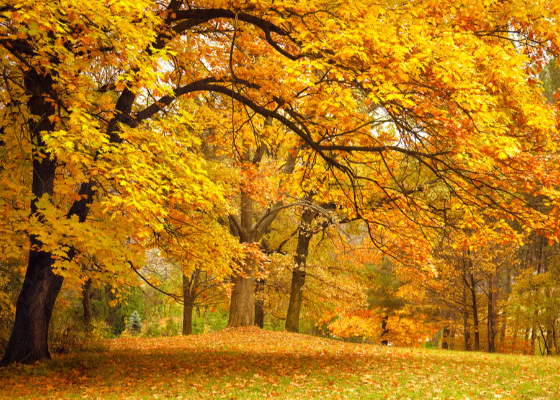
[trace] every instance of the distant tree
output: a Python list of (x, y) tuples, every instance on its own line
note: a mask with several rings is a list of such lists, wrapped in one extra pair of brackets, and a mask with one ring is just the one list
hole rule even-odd
[(140, 317), (137, 311), (135, 310), (130, 317), (128, 321), (127, 328), (129, 331), (138, 333), (141, 332), (142, 326), (142, 322)]

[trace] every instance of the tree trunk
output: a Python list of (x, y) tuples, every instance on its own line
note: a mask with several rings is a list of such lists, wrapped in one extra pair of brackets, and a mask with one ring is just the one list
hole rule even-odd
[(114, 300), (116, 300), (116, 296), (113, 289), (110, 284), (105, 286), (105, 295), (108, 305), (108, 314), (106, 320), (107, 323), (115, 333), (115, 328), (119, 322), (118, 320), (117, 311), (119, 304), (117, 303), (114, 307), (109, 304)]
[[(35, 235), (31, 235), (28, 265), (22, 289), (17, 300), (15, 321), (7, 347), (0, 365), (7, 365), (13, 362), (19, 362), (30, 364), (44, 358), (50, 358), (47, 341), (49, 324), (56, 299), (62, 285), (63, 278), (53, 273), (53, 259), (50, 253), (41, 251), (42, 244)], [(24, 85), (30, 96), (27, 102), (27, 106), (32, 117), (28, 121), (31, 137), (31, 142), (36, 144), (38, 148), (45, 146), (40, 133), (44, 131), (51, 132), (55, 129), (49, 118), (56, 112), (52, 101), (46, 101), (46, 96), (51, 92), (53, 80), (49, 74), (41, 75), (31, 69), (24, 78)], [(45, 195), (51, 197), (53, 193), (57, 160), (51, 155), (45, 157), (33, 156), (32, 192), (35, 198), (31, 203), (31, 214), (35, 214), (38, 210), (36, 202)]]
[(228, 323), (228, 327), (235, 327), (254, 326), (254, 279), (251, 277), (248, 278), (240, 275), (233, 278), (234, 287), (232, 293), (229, 318)]
[[(500, 322), (500, 341), (504, 343), (506, 338), (507, 320), (507, 308), (506, 306), (501, 315)], [(511, 275), (510, 271), (507, 267), (505, 270), (506, 275), (506, 279), (505, 286), (503, 294), (504, 296), (504, 300), (508, 299), (511, 292)]]
[(495, 323), (494, 322), (494, 317), (493, 304), (492, 297), (493, 299), (492, 290), (492, 286), (490, 283), (489, 288), (488, 301), (487, 312), (488, 310), (487, 317), (487, 342), (486, 351), (490, 353), (495, 352), (495, 346), (494, 339), (495, 335), (494, 328)]
[(387, 336), (389, 332), (388, 327), (387, 329), (388, 317), (389, 316), (385, 315), (382, 320), (382, 324), (381, 325), (382, 329), (382, 333), (381, 338), (382, 336), (381, 345), (388, 345), (389, 342), (388, 341)]
[(552, 355), (554, 341), (553, 338), (553, 334), (551, 329), (547, 329), (546, 331), (547, 355)]
[(83, 319), (86, 330), (88, 331), (91, 329), (92, 317), (92, 301), (91, 301), (93, 294), (92, 289), (91, 291), (92, 281), (89, 277), (83, 285), (82, 303), (83, 309)]
[(473, 320), (474, 336), (474, 351), (480, 351), (480, 343), (479, 324), (477, 304), (476, 289), (474, 278), (474, 274), (472, 273), (470, 274), (471, 282), (471, 287), (470, 287), (472, 299)]
[[(254, 317), (255, 325), (262, 329), (264, 328), (264, 318), (265, 314), (264, 309), (264, 299), (260, 298), (255, 300), (255, 315)], [(257, 279), (255, 286), (255, 296), (258, 296), (259, 293), (263, 292), (264, 288), (264, 279)]]
[(192, 333), (192, 320), (194, 305), (190, 302), (186, 302), (184, 303), (183, 314), (183, 320), (182, 335), (191, 335)]
[(285, 326), (285, 329), (289, 332), (299, 332), (299, 322), (303, 300), (303, 287), (305, 283), (305, 279), (306, 271), (300, 268), (294, 267), (292, 274), (290, 298), (289, 303)]
[(463, 289), (463, 323), (464, 341), (464, 345), (465, 351), (471, 351), (470, 328), (469, 320), (469, 316), (467, 304), (467, 296), (465, 286)]
[(449, 349), (449, 342), (448, 344), (450, 329), (449, 331), (449, 327), (444, 327), (443, 330), (442, 340), (442, 344), (441, 348), (444, 349)]
[[(62, 285), (63, 278), (52, 273), (52, 259), (49, 253), (31, 250), (28, 267), (23, 286), (17, 301), (15, 321), (7, 347), (0, 365), (4, 366), (14, 362), (29, 364), (45, 358), (50, 358), (48, 347), (48, 328), (55, 302)], [(31, 245), (37, 244), (36, 240), (32, 238)]]
[(488, 312), (487, 319), (487, 352), (492, 353), (496, 352), (495, 339), (497, 332), (497, 313), (498, 295), (499, 275), (499, 271), (496, 271), (493, 276), (488, 282), (488, 306), (487, 308)]
[[(243, 273), (232, 278), (234, 285), (231, 298), (228, 327), (235, 327), (254, 326), (255, 307), (254, 302), (254, 284), (253, 269), (256, 262), (248, 256)], [(253, 218), (253, 202), (249, 194), (241, 192), (241, 211), (240, 215), (241, 219), (239, 233), (241, 243), (252, 243), (254, 234), (252, 222)], [(246, 158), (250, 158), (248, 153)]]
[[(254, 292), (255, 288), (254, 275), (255, 261), (249, 257), (246, 261), (246, 265), (242, 274), (231, 277), (234, 284), (231, 299), (228, 327), (232, 327), (253, 326), (255, 322), (255, 313)], [(230, 228), (233, 234), (239, 237), (241, 243), (247, 243), (252, 244), (259, 241), (272, 223), (278, 215), (279, 209), (275, 212), (274, 207), (282, 205), (280, 201), (259, 220), (259, 224), (253, 225), (254, 210), (253, 209), (253, 201), (250, 193), (241, 192), (240, 217), (240, 221), (237, 221), (237, 217), (230, 215)], [(259, 164), (266, 148), (265, 144), (261, 144), (252, 155), (251, 150), (248, 146), (245, 149), (244, 161)], [(285, 174), (292, 173), (296, 163), (296, 156), (290, 153), (284, 169)], [(266, 119), (265, 125), (273, 123), (271, 119)]]
[[(33, 363), (38, 360), (51, 357), (48, 348), (48, 329), (55, 302), (63, 282), (63, 278), (54, 274), (52, 269), (54, 262), (51, 254), (41, 250), (42, 244), (35, 235), (31, 234), (28, 266), (21, 291), (16, 304), (16, 316), (5, 354), (0, 362), (0, 366), (14, 362)], [(55, 127), (50, 118), (56, 114), (55, 102), (51, 97), (54, 92), (52, 76), (47, 73), (39, 73), (31, 68), (24, 77), (24, 86), (28, 94), (27, 107), (32, 116), (28, 122), (30, 140), (41, 152), (46, 146), (42, 138), (42, 133), (54, 131)], [(52, 153), (45, 157), (33, 156), (33, 174), (31, 190), (34, 198), (31, 202), (31, 214), (35, 214), (38, 210), (36, 202), (45, 195), (52, 199), (57, 161)], [(127, 121), (136, 95), (126, 88), (122, 93), (116, 105), (117, 114), (110, 122), (107, 128), (107, 133), (111, 141), (120, 140), (114, 133), (118, 129), (118, 123)], [(91, 180), (81, 184), (78, 193), (80, 199), (73, 202), (66, 217), (78, 216), (78, 221), (84, 223), (93, 199), (95, 181)], [(73, 260), (76, 250), (71, 247), (67, 254), (68, 260)]]
[(196, 269), (193, 273), (191, 277), (189, 277), (183, 273), (183, 302), (184, 306), (183, 311), (183, 320), (182, 335), (188, 335), (192, 334), (192, 316), (195, 302), (196, 298), (196, 289), (199, 282), (200, 270)]
[(295, 265), (292, 274), (290, 298), (286, 320), (285, 329), (289, 332), (299, 332), (299, 322), (303, 298), (303, 287), (305, 283), (306, 271), (306, 261), (308, 254), (309, 246), (313, 233), (310, 225), (317, 214), (318, 213), (310, 209), (305, 209), (302, 214), (298, 237), (298, 242), (294, 261)]
[(449, 338), (449, 349), (454, 350), (455, 346), (455, 338), (456, 332), (455, 328), (451, 328)]

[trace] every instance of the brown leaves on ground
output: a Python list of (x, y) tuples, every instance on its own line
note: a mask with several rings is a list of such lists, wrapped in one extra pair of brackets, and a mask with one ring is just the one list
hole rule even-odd
[(11, 366), (0, 370), (0, 398), (179, 399), (258, 399), (262, 398), (373, 399), (511, 399), (532, 398), (551, 399), (560, 398), (560, 363), (557, 359), (522, 356), (384, 347), (373, 345), (347, 343), (296, 334), (263, 331), (255, 328), (248, 328), (195, 336), (146, 339), (137, 338), (109, 340), (105, 351), (98, 353), (78, 353), (56, 358), (49, 362), (33, 366)]

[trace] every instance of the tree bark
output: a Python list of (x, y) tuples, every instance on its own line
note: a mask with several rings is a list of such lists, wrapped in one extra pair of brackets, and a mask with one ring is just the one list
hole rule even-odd
[(467, 296), (465, 286), (463, 289), (463, 323), (464, 341), (464, 345), (465, 351), (471, 351), (470, 328), (469, 320), (469, 316), (467, 302)]
[[(500, 323), (500, 341), (504, 343), (506, 338), (507, 320), (507, 308), (505, 308), (501, 314)], [(511, 273), (509, 268), (505, 268), (506, 277), (505, 286), (503, 294), (504, 296), (504, 300), (507, 300), (511, 292)]]
[(88, 331), (91, 329), (92, 317), (92, 299), (93, 293), (91, 289), (92, 283), (91, 277), (84, 282), (83, 289), (82, 297), (83, 315), (83, 319), (86, 330)]
[(303, 287), (305, 283), (306, 269), (306, 262), (309, 249), (309, 245), (313, 235), (310, 225), (317, 214), (317, 212), (310, 209), (305, 209), (302, 214), (298, 237), (297, 249), (294, 258), (294, 268), (292, 274), (291, 289), (288, 310), (286, 319), (285, 328), (288, 332), (299, 332), (299, 322), (303, 298)]
[(381, 337), (382, 337), (381, 345), (388, 345), (389, 342), (388, 341), (387, 336), (389, 332), (388, 327), (387, 329), (388, 317), (389, 316), (385, 315), (382, 320), (382, 333)]
[[(234, 284), (231, 300), (228, 327), (254, 326), (255, 321), (254, 289), (255, 290), (254, 274), (255, 260), (247, 259), (243, 274), (231, 277)], [(241, 243), (258, 243), (278, 215), (281, 209), (282, 202), (278, 202), (261, 217), (258, 223), (253, 226), (253, 219), (254, 215), (253, 204), (250, 193), (246, 193), (242, 191), (241, 194), (240, 221), (238, 222), (236, 216), (230, 215), (230, 229), (234, 235), (238, 236)], [(252, 155), (249, 147), (245, 148), (244, 161), (259, 164), (266, 150), (265, 145), (261, 144)], [(296, 162), (296, 154), (290, 153), (284, 167), (284, 174), (291, 174), (295, 168)], [(271, 124), (273, 120), (267, 119), (265, 125)]]
[(182, 335), (188, 335), (192, 334), (192, 316), (195, 302), (196, 298), (196, 289), (199, 282), (199, 278), (200, 272), (197, 268), (193, 273), (191, 277), (189, 277), (183, 273), (183, 320)]
[(112, 306), (109, 304), (114, 300), (116, 300), (116, 296), (113, 289), (110, 284), (105, 286), (105, 294), (106, 300), (108, 304), (108, 314), (106, 320), (107, 323), (116, 334), (115, 329), (119, 321), (118, 320), (117, 311), (119, 304)]
[(476, 290), (476, 286), (473, 273), (470, 274), (471, 285), (470, 287), (472, 299), (473, 320), (474, 336), (474, 351), (480, 351), (480, 343), (479, 324), (477, 304)]
[(499, 269), (494, 274), (491, 279), (488, 280), (488, 302), (487, 329), (487, 352), (492, 353), (496, 352), (495, 340), (497, 333), (497, 312), (499, 281)]
[[(264, 299), (260, 298), (255, 300), (255, 315), (254, 317), (255, 325), (262, 329), (264, 328), (264, 318), (265, 314), (264, 309)], [(255, 286), (255, 297), (264, 290), (264, 279), (257, 279)]]
[[(248, 255), (243, 273), (232, 278), (234, 285), (231, 300), (228, 327), (235, 327), (254, 326), (255, 307), (254, 300), (254, 283), (253, 270), (255, 262)], [(241, 243), (253, 243), (253, 228), (252, 224), (253, 216), (253, 202), (249, 194), (241, 193), (241, 219), (239, 233)]]
[[(28, 265), (22, 289), (17, 300), (15, 321), (8, 344), (0, 365), (7, 365), (14, 362), (19, 362), (29, 364), (44, 358), (50, 358), (47, 341), (49, 323), (57, 296), (62, 286), (63, 278), (53, 273), (52, 267), (54, 262), (51, 254), (41, 250), (42, 245), (37, 236), (31, 234)], [(48, 74), (40, 75), (34, 70), (30, 70), (24, 78), (24, 85), (30, 96), (27, 102), (28, 109), (33, 118), (28, 119), (32, 143), (36, 143), (37, 147), (45, 146), (40, 132), (53, 132), (54, 124), (50, 122), (49, 117), (55, 114), (55, 107), (46, 97), (52, 90), (53, 78)], [(40, 157), (35, 155), (33, 161), (32, 190), (35, 199), (31, 203), (31, 214), (38, 212), (37, 201), (45, 195), (51, 197), (53, 193), (57, 160), (53, 156)]]
[(450, 331), (449, 327), (445, 327), (443, 328), (442, 343), (442, 349), (449, 349), (449, 344), (448, 340), (449, 340)]
[(229, 318), (228, 323), (228, 327), (237, 327), (254, 326), (254, 279), (251, 277), (246, 277), (239, 275), (233, 278), (234, 286), (232, 293)]
[[(30, 237), (30, 249), (27, 269), (22, 289), (16, 304), (16, 316), (5, 354), (0, 362), (0, 366), (16, 362), (31, 363), (50, 356), (48, 349), (48, 328), (55, 302), (63, 282), (62, 276), (55, 275), (53, 271), (54, 260), (51, 254), (41, 250), (42, 244), (33, 233)], [(49, 117), (55, 116), (55, 101), (51, 98), (53, 91), (53, 78), (50, 74), (29, 69), (24, 77), (24, 86), (30, 97), (27, 101), (28, 112), (33, 116), (28, 122), (31, 143), (35, 144), (39, 149), (46, 148), (41, 133), (54, 131), (55, 126)], [(31, 214), (38, 212), (37, 201), (46, 195), (52, 198), (57, 161), (53, 154), (43, 157), (34, 155), (33, 164), (32, 193), (34, 198), (31, 202)], [(108, 124), (107, 131), (110, 141), (116, 142), (120, 140), (116, 134), (119, 122), (125, 123), (129, 118), (135, 96), (130, 90), (124, 89), (116, 104), (117, 115)], [(78, 193), (81, 199), (74, 201), (67, 214), (67, 217), (78, 216), (78, 221), (83, 223), (89, 211), (89, 207), (93, 201), (94, 181), (81, 183)], [(75, 249), (71, 247), (67, 254), (68, 261), (75, 257)]]
[[(31, 250), (30, 254), (29, 263), (23, 286), (17, 301), (15, 321), (7, 347), (0, 365), (4, 366), (14, 362), (29, 364), (45, 358), (50, 359), (50, 354), (48, 348), (48, 328), (55, 302), (63, 281), (62, 277), (53, 273), (52, 268), (53, 261), (49, 253)], [(35, 240), (31, 240), (32, 246), (39, 243)]]

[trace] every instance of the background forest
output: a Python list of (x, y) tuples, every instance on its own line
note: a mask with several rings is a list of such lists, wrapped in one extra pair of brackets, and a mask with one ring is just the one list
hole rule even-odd
[(327, 1), (91, 1), (83, 8), (72, 1), (28, 1), (0, 4), (0, 352), (4, 366), (14, 361), (28, 363), (58, 354), (91, 348), (102, 338), (190, 335), (248, 326), (385, 345), (528, 354), (558, 354), (560, 334), (560, 180), (558, 120), (560, 5), (535, 1), (471, 1), (459, 7), (452, 1), (357, 1), (350, 4)]

